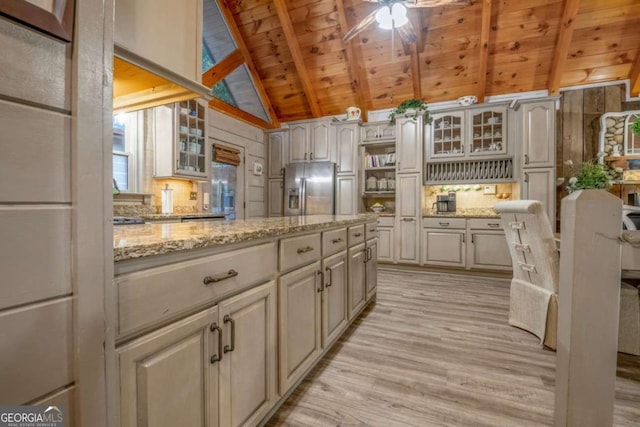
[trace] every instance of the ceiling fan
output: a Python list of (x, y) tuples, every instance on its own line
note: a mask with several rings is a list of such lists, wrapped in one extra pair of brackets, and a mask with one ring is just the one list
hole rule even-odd
[(396, 29), (402, 39), (405, 43), (416, 43), (417, 36), (413, 27), (407, 16), (407, 8), (425, 8), (456, 4), (465, 4), (470, 0), (362, 0), (369, 2), (378, 3), (379, 7), (364, 18), (360, 22), (344, 35), (343, 40), (345, 43), (349, 41), (374, 22), (378, 23), (380, 28), (388, 30)]

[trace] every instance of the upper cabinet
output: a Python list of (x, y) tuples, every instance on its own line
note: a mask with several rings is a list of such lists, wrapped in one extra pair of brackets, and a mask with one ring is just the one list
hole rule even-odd
[(289, 163), (330, 161), (330, 151), (332, 129), (329, 120), (316, 120), (312, 122), (291, 123), (290, 127), (289, 140)]
[(428, 127), (427, 152), (427, 157), (432, 160), (457, 158), (492, 157), (508, 154), (507, 133), (507, 105), (502, 105), (437, 113), (432, 115), (432, 124)]
[(555, 99), (551, 99), (534, 102), (524, 102), (520, 105), (519, 112), (519, 125), (521, 129), (522, 151), (523, 155), (522, 162), (523, 167), (527, 168), (534, 167), (555, 167), (555, 141), (556, 137), (555, 116)]
[(115, 0), (114, 31), (114, 42), (116, 46), (191, 80), (197, 82), (201, 82), (202, 22), (202, 0), (184, 0), (180, 2), (180, 7), (175, 7), (175, 0)]
[(362, 125), (361, 134), (361, 138), (362, 142), (391, 141), (395, 141), (396, 133), (396, 126), (389, 123), (389, 121), (385, 121), (383, 122), (372, 122), (366, 123)]
[(171, 177), (203, 180), (207, 178), (210, 165), (210, 148), (207, 143), (206, 132), (206, 106), (194, 100), (153, 108), (153, 133), (155, 160), (154, 177), (161, 178)]
[(335, 126), (335, 146), (335, 161), (337, 165), (337, 173), (340, 175), (352, 175), (356, 174), (357, 168), (357, 152), (359, 133), (359, 126), (357, 122), (353, 123), (343, 122)]
[(265, 138), (267, 146), (268, 156), (268, 178), (276, 179), (283, 178), (286, 159), (287, 139), (289, 133), (285, 130), (277, 130), (279, 131), (268, 132), (265, 134)]
[(398, 118), (396, 122), (397, 136), (396, 149), (397, 173), (416, 173), (421, 172), (422, 154), (421, 156), (422, 144), (422, 117), (415, 120), (411, 118)]

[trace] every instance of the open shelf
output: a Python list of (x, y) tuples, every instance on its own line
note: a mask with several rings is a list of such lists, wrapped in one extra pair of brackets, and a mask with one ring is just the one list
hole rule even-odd
[(395, 197), (395, 191), (364, 191), (362, 195), (364, 197), (382, 198), (385, 197)]
[(382, 167), (367, 167), (366, 166), (365, 171), (395, 171), (395, 166), (386, 166)]

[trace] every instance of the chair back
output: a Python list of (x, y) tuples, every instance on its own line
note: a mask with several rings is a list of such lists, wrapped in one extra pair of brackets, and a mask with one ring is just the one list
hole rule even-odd
[(512, 261), (514, 278), (527, 282), (556, 294), (558, 293), (559, 279), (559, 257), (551, 224), (545, 210), (540, 202), (535, 200), (517, 200), (497, 203), (494, 208), (501, 216), (501, 221), (507, 240)]

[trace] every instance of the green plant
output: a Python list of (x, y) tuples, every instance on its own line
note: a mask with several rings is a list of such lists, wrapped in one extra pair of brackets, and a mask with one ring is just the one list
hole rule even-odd
[[(424, 115), (425, 123), (431, 123), (431, 119), (428, 112), (428, 108), (427, 103), (421, 100), (413, 98), (402, 102), (396, 108), (392, 110), (389, 116), (390, 123), (394, 125), (396, 116), (399, 115), (405, 114), (406, 117), (409, 117), (416, 121), (419, 115)], [(408, 110), (412, 110), (411, 113), (406, 114)]]
[[(566, 187), (569, 193), (582, 189), (607, 189), (612, 185), (614, 180), (619, 179), (622, 172), (622, 168), (612, 168), (604, 163), (600, 163), (594, 160), (586, 162), (582, 164), (578, 173), (570, 177), (566, 183)], [(573, 173), (573, 164), (570, 160), (564, 163), (569, 166), (570, 171)]]
[(640, 136), (640, 118), (636, 118), (632, 126), (632, 132), (636, 135)]

